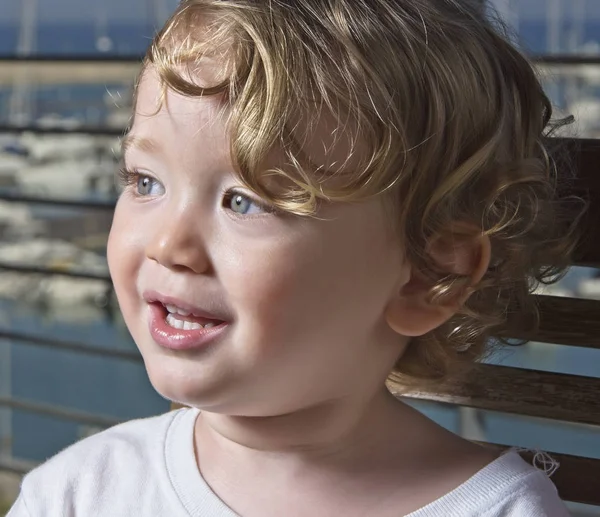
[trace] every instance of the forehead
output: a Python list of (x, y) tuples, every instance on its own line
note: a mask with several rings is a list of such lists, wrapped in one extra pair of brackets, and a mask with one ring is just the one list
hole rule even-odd
[(226, 138), (225, 123), (226, 111), (220, 98), (216, 96), (198, 97), (185, 96), (165, 87), (154, 67), (148, 67), (143, 73), (138, 84), (131, 129), (121, 142), (124, 153), (135, 148), (150, 154), (156, 152), (161, 142), (178, 143), (201, 140), (219, 144), (225, 143)]
[[(134, 147), (149, 152), (155, 151), (155, 132), (166, 132), (171, 136), (176, 136), (179, 143), (200, 138), (209, 139), (216, 145), (229, 148), (230, 142), (227, 128), (230, 110), (222, 95), (208, 95), (201, 97), (185, 96), (165, 87), (155, 67), (149, 65), (142, 75), (138, 85), (132, 129), (122, 142), (124, 153)], [(290, 135), (282, 135), (281, 141), (289, 141), (289, 136), (296, 142), (295, 151), (299, 162), (320, 173), (351, 173), (359, 171), (367, 156), (365, 141), (360, 136), (357, 124), (348, 115), (336, 114), (316, 104), (294, 114), (295, 118), (286, 125)], [(217, 61), (208, 59), (196, 67), (192, 78), (188, 71), (183, 72), (188, 80), (193, 80), (194, 84), (205, 87), (213, 86), (216, 80), (222, 80), (222, 74)], [(283, 147), (273, 147), (265, 167), (284, 166), (289, 162)], [(280, 98), (282, 113), (286, 99)], [(243, 117), (237, 119), (239, 124), (244, 124)]]

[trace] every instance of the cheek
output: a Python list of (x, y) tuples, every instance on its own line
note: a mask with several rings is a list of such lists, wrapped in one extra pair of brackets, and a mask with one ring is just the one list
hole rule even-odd
[(143, 255), (143, 245), (136, 236), (135, 227), (131, 222), (135, 219), (129, 216), (127, 212), (117, 204), (107, 246), (107, 257), (109, 269), (120, 305), (124, 313), (128, 308), (127, 298), (135, 289), (136, 274)]
[(240, 309), (240, 316), (244, 318), (244, 327), (249, 334), (257, 337), (257, 346), (278, 349), (286, 348), (293, 342), (316, 342), (319, 334), (323, 331), (322, 321), (324, 313), (330, 308), (335, 297), (335, 268), (328, 268), (329, 264), (324, 264), (321, 255), (330, 251), (321, 249), (313, 243), (296, 242), (272, 249), (266, 253), (245, 253), (245, 259), (232, 269), (232, 285), (227, 287), (227, 291), (234, 294), (235, 302)]
[(302, 284), (306, 281), (305, 264), (298, 257), (297, 247), (291, 242), (281, 242), (274, 246), (272, 241), (263, 243), (245, 241), (243, 245), (238, 242), (228, 242), (228, 261), (219, 275), (230, 303), (236, 310), (238, 318), (235, 341), (240, 344), (238, 351), (243, 356), (245, 364), (263, 364), (266, 359), (274, 360), (291, 348), (292, 341), (301, 340), (307, 336), (298, 323), (303, 317), (301, 313), (303, 302)]
[(127, 251), (123, 246), (123, 240), (124, 230), (123, 217), (120, 217), (120, 211), (118, 207), (116, 208), (108, 239), (107, 248), (107, 257), (109, 269), (114, 282), (117, 284), (115, 287), (117, 287), (121, 276), (121, 272), (123, 264), (123, 258), (127, 258)]
[(307, 342), (320, 342), (364, 340), (381, 321), (381, 315), (392, 289), (394, 272), (389, 245), (384, 234), (362, 227), (358, 222), (349, 230), (332, 226), (318, 233), (274, 249), (268, 254), (259, 254), (260, 259), (255, 261), (246, 260), (237, 271), (239, 275), (238, 285), (244, 285), (242, 305), (259, 335), (265, 336), (264, 343), (271, 342), (273, 347), (294, 341), (305, 347)]
[(297, 291), (297, 283), (300, 267), (292, 260), (287, 260), (285, 250), (278, 250), (274, 253), (272, 249), (268, 254), (260, 253), (248, 255), (233, 269), (231, 277), (232, 283), (227, 288), (248, 318), (248, 323), (272, 330), (276, 329), (290, 309), (290, 305), (295, 298)]

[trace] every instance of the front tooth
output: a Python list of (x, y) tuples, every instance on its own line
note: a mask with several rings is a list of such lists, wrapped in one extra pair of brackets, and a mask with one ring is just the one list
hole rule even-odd
[(184, 330), (197, 330), (202, 328), (204, 327), (200, 324), (195, 322), (185, 321), (183, 327)]
[(171, 326), (177, 329), (183, 329), (184, 327), (184, 322), (181, 320), (175, 318), (170, 314), (168, 314), (166, 319), (167, 323)]
[(178, 314), (182, 316), (189, 316), (191, 313), (182, 309), (178, 308), (176, 308), (177, 315)]
[(165, 307), (169, 313), (177, 313), (178, 309), (176, 306), (172, 305), (165, 304)]

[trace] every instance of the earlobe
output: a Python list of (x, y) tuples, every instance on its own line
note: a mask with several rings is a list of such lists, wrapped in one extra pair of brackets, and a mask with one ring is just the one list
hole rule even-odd
[(398, 291), (393, 299), (388, 303), (385, 313), (385, 319), (390, 328), (401, 335), (409, 337), (418, 337), (435, 329), (451, 318), (468, 299), (487, 271), (491, 258), (491, 245), (488, 235), (471, 232), (466, 234), (462, 225), (459, 232), (451, 232), (443, 238), (434, 238), (427, 247), (427, 251), (442, 272), (447, 275), (456, 275), (469, 278), (468, 284), (450, 296), (445, 296), (440, 300), (431, 300), (430, 291), (434, 284), (417, 270), (413, 269), (409, 279)]
[(421, 336), (435, 329), (452, 316), (454, 312), (444, 305), (434, 305), (425, 301), (409, 297), (399, 296), (391, 301), (386, 308), (385, 317), (387, 323), (392, 330), (400, 335), (408, 337), (416, 337)]

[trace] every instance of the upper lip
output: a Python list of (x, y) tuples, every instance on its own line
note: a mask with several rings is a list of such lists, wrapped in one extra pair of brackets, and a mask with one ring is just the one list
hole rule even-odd
[(188, 312), (195, 316), (210, 319), (226, 321), (226, 318), (221, 315), (211, 312), (201, 307), (189, 303), (179, 298), (162, 294), (156, 291), (148, 290), (143, 292), (143, 299), (148, 303), (158, 302), (164, 305), (171, 305)]

